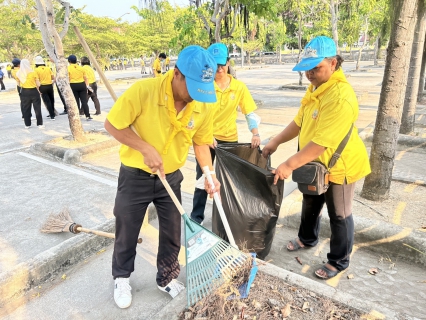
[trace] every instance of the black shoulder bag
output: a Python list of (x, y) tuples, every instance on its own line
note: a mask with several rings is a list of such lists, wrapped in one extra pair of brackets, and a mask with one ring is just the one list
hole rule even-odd
[(298, 187), (300, 191), (304, 194), (315, 195), (320, 195), (326, 192), (329, 186), (329, 174), (331, 169), (335, 164), (340, 157), (342, 152), (346, 145), (348, 141), (351, 134), (353, 127), (353, 123), (350, 129), (346, 136), (341, 142), (329, 161), (328, 168), (322, 163), (318, 161), (313, 161), (306, 164), (300, 167), (293, 171), (292, 176), (293, 181), (298, 183)]

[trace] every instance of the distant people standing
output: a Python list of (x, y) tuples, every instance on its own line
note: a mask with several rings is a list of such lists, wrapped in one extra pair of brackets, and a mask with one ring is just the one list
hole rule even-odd
[(4, 76), (4, 74), (2, 70), (3, 67), (0, 67), (0, 90), (6, 90), (5, 86), (3, 82)]
[(168, 71), (169, 69), (170, 62), (170, 58), (168, 55), (165, 60), (165, 71)]
[(97, 95), (97, 86), (95, 74), (94, 70), (93, 70), (90, 65), (90, 61), (87, 57), (83, 57), (81, 59), (81, 63), (82, 67), (86, 70), (87, 75), (90, 89), (88, 91), (88, 95), (87, 102), (91, 98), (94, 103), (96, 111), (97, 112), (93, 115), (100, 115), (101, 113), (100, 108), (100, 104)]
[(144, 58), (143, 56), (140, 56), (141, 73), (142, 74), (146, 74), (146, 68)]
[(12, 65), (11, 64), (7, 64), (6, 70), (8, 75), (8, 78), (11, 79), (12, 77), (11, 73), (12, 69)]
[(153, 64), (152, 68), (154, 76), (155, 77), (160, 77), (162, 74), (162, 66), (161, 62), (165, 59), (166, 59), (166, 57), (165, 53), (160, 53), (158, 57), (159, 58), (156, 58)]
[(22, 103), (21, 94), (22, 89), (19, 83), (19, 81), (17, 77), (16, 78), (16, 73), (19, 71), (20, 67), (20, 63), (21, 63), (20, 59), (16, 58), (15, 57), (12, 61), (13, 68), (12, 69), (11, 73), (12, 77), (16, 80), (17, 84), (17, 88), (18, 94), (20, 98), (20, 105), (22, 117), (22, 119), (24, 119), (24, 115)]
[[(85, 115), (87, 120), (89, 121), (93, 119), (90, 115), (88, 106), (87, 101), (87, 92), (89, 88), (89, 84), (87, 74), (85, 69), (77, 64), (77, 57), (74, 55), (69, 55), (68, 60), (69, 64), (68, 69), (70, 84), (72, 90), (79, 110), (80, 115)], [(81, 102), (81, 107), (79, 106)]]
[(36, 68), (35, 71), (40, 82), (40, 85), (39, 89), (41, 93), (41, 97), (49, 113), (50, 118), (53, 122), (55, 120), (54, 97), (53, 83), (54, 77), (53, 73), (51, 69), (45, 66), (45, 62), (41, 56), (37, 56), (35, 59), (35, 64)]
[(38, 128), (44, 128), (41, 110), (41, 100), (40, 98), (41, 92), (39, 91), (40, 83), (36, 72), (32, 70), (29, 60), (23, 59), (20, 64), (20, 68), (16, 75), (18, 81), (18, 85), (22, 88), (21, 93), (21, 103), (24, 115), (24, 120), (26, 129), (31, 127), (31, 106), (33, 106), (36, 115), (37, 123)]

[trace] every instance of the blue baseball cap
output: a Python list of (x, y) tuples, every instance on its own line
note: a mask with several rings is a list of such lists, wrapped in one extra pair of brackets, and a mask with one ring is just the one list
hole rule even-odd
[(214, 79), (217, 68), (217, 63), (211, 54), (205, 49), (199, 46), (192, 45), (183, 49), (180, 53), (176, 62), (176, 66), (185, 77), (188, 92), (191, 98), (197, 101), (208, 103), (216, 102), (216, 95), (214, 85)]
[(222, 43), (215, 43), (211, 45), (210, 45), (207, 50), (210, 52), (216, 61), (217, 64), (222, 65), (226, 65), (226, 64), (228, 60), (228, 48)]
[(301, 60), (292, 70), (295, 71), (306, 71), (310, 70), (314, 68), (326, 58), (333, 57), (337, 55), (337, 51), (335, 43), (331, 38), (324, 36), (318, 36), (310, 41), (305, 47), (303, 56)]
[(77, 61), (77, 57), (74, 55), (70, 55), (67, 60), (71, 63), (76, 63)]

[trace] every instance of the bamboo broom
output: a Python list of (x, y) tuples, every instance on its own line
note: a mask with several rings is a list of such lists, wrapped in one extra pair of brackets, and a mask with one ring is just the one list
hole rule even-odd
[[(84, 228), (81, 225), (74, 222), (73, 221), (67, 209), (63, 209), (59, 214), (51, 214), (41, 228), (40, 232), (49, 233), (53, 233), (70, 232), (76, 234), (82, 232), (89, 233), (105, 237), (111, 238), (115, 239), (115, 234), (101, 231)], [(138, 244), (142, 243), (142, 238), (138, 238)]]

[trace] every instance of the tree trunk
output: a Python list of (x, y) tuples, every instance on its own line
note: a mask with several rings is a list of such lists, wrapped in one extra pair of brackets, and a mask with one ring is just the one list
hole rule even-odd
[(420, 102), (423, 96), (425, 89), (425, 78), (426, 60), (426, 38), (425, 40), (423, 52), (421, 68), (421, 72), (419, 82), (419, 87), (418, 98), (417, 98), (419, 103)]
[(392, 26), (382, 87), (374, 132), (370, 158), (372, 173), (366, 177), (361, 194), (362, 197), (372, 200), (383, 200), (388, 199), (391, 182), (400, 123), (405, 93), (406, 79), (407, 81), (409, 59), (407, 59), (410, 53), (413, 39), (416, 14), (418, 0), (392, 0), (392, 5), (395, 9), (395, 16), (392, 20)]
[(340, 55), (340, 50), (338, 42), (338, 0), (330, 0), (330, 7), (331, 19), (331, 23), (333, 39), (336, 45), (338, 55), (339, 53)]
[(374, 66), (378, 66), (378, 53), (380, 50), (379, 44), (380, 42), (380, 35), (378, 35), (375, 42), (374, 53)]
[[(299, 16), (298, 35), (298, 44), (299, 50), (297, 62), (298, 64), (301, 60), (302, 46), (302, 14), (299, 7)], [(303, 73), (299, 71), (299, 85), (302, 86), (303, 74)]]
[(365, 21), (364, 38), (363, 43), (359, 50), (357, 62), (356, 66), (356, 70), (358, 71), (360, 67), (360, 63), (362, 55), (362, 52), (365, 46), (367, 38), (369, 24), (368, 21), (368, 16), (367, 18), (366, 16)]
[(417, 12), (417, 21), (415, 29), (413, 44), (412, 46), (410, 64), (408, 78), (405, 96), (404, 106), (402, 115), (400, 131), (401, 134), (408, 134), (414, 131), (415, 119), (415, 114), (419, 89), (419, 82), (421, 70), (421, 65), (422, 61), (425, 36), (426, 19), (425, 12), (426, 7), (423, 0), (420, 0)]
[(56, 30), (55, 21), (55, 14), (52, 2), (51, 0), (36, 0), (38, 14), (40, 22), (39, 27), (42, 35), (43, 43), (49, 56), (55, 63), (57, 72), (56, 79), (57, 85), (65, 100), (67, 108), (70, 128), (74, 140), (81, 142), (85, 142), (86, 140), (80, 118), (77, 104), (70, 86), (67, 67), (67, 63), (64, 54), (62, 39), (68, 31), (70, 10), (68, 2), (61, 2), (65, 9), (65, 13), (63, 29), (60, 33)]

